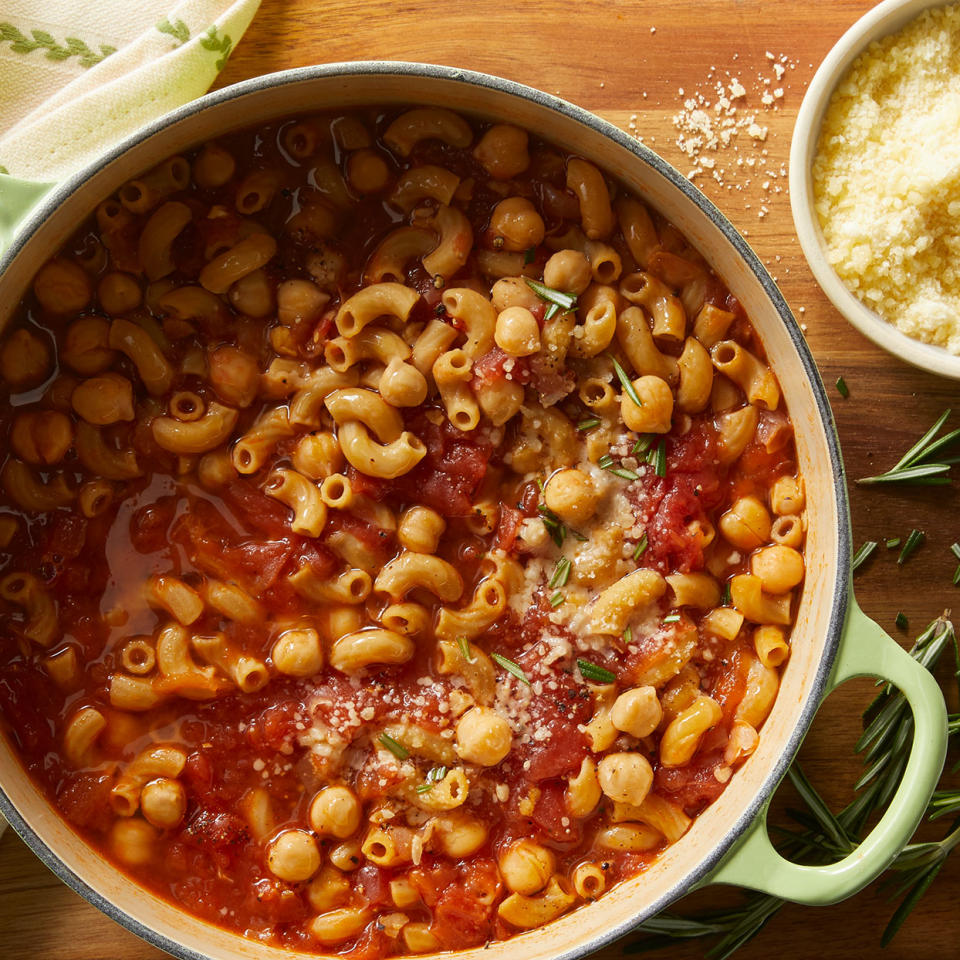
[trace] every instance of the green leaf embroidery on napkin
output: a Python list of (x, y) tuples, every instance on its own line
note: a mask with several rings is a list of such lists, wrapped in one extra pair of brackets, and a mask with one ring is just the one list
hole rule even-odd
[(212, 25), (208, 30), (205, 36), (200, 39), (200, 43), (205, 49), (216, 52), (222, 53), (221, 58), (216, 62), (215, 66), (218, 71), (222, 69), (226, 62), (232, 49), (232, 39), (226, 34), (219, 36), (216, 25)]
[(77, 38), (67, 37), (62, 45), (48, 32), (40, 30), (30, 30), (30, 38), (11, 23), (0, 23), (0, 42), (9, 44), (11, 52), (29, 54), (39, 49), (45, 50), (45, 57), (50, 60), (61, 61), (77, 57), (82, 68), (88, 68), (94, 66), (116, 51), (115, 47), (104, 44), (99, 45), (99, 53), (95, 52), (83, 41)]
[(189, 40), (191, 35), (188, 26), (179, 18), (172, 23), (166, 16), (161, 21), (156, 24), (156, 29), (162, 33), (169, 34), (176, 42), (175, 46), (181, 46)]

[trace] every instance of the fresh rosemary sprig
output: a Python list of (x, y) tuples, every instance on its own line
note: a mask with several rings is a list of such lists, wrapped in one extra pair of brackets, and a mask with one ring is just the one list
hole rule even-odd
[(856, 552), (852, 560), (851, 567), (851, 573), (856, 573), (859, 568), (863, 565), (876, 549), (878, 545), (876, 541), (866, 541)]
[(960, 429), (952, 430), (938, 439), (937, 435), (952, 411), (948, 408), (916, 444), (910, 448), (897, 464), (885, 473), (856, 480), (857, 484), (904, 483), (919, 485), (945, 485), (950, 483), (949, 473), (951, 465), (960, 462), (960, 457), (949, 457), (937, 459), (941, 452), (954, 445), (960, 440)]
[[(908, 760), (913, 731), (912, 714), (903, 695), (887, 684), (864, 714), (864, 730), (856, 749), (863, 754), (864, 772), (856, 785), (854, 800), (835, 817), (796, 763), (787, 772), (806, 809), (788, 813), (800, 829), (775, 829), (782, 840), (778, 847), (783, 855), (814, 864), (831, 862), (852, 852), (860, 842), (871, 814), (886, 805), (897, 788)], [(648, 935), (625, 949), (631, 953), (648, 952), (666, 946), (674, 940), (716, 936), (721, 937), (704, 955), (711, 960), (724, 960), (755, 936), (786, 902), (764, 893), (747, 893), (740, 907), (685, 916), (665, 912), (644, 923), (641, 929)], [(891, 866), (896, 884), (893, 895), (902, 897), (881, 938), (882, 945), (888, 944), (934, 879), (948, 856), (960, 845), (960, 815), (941, 841), (911, 844), (904, 849)], [(942, 616), (929, 625), (917, 639), (910, 653), (926, 669), (932, 671), (946, 650), (952, 649), (960, 681), (960, 652), (952, 624)], [(960, 789), (938, 789), (926, 809), (929, 820), (960, 813)], [(949, 717), (949, 732), (952, 737), (960, 736), (960, 713)]]
[(575, 309), (577, 304), (577, 296), (560, 291), (547, 286), (541, 282), (525, 278), (527, 284), (539, 298), (550, 304), (544, 316), (545, 321), (551, 319), (559, 312)]

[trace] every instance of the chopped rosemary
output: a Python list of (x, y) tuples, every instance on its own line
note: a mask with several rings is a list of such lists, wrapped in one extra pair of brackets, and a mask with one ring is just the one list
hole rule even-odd
[(849, 398), (849, 389), (843, 377), (839, 376), (836, 381), (836, 389), (844, 399)]
[(950, 549), (954, 556), (960, 561), (960, 543), (955, 542), (951, 545)]
[(563, 604), (566, 598), (562, 591), (558, 590), (548, 599), (551, 607), (555, 608)]
[(866, 541), (856, 552), (853, 558), (850, 572), (855, 573), (863, 565), (876, 549), (879, 544), (875, 541)]
[(664, 617), (662, 623), (672, 623), (681, 621), (681, 616), (678, 614), (671, 614)]
[(644, 532), (637, 544), (633, 554), (634, 561), (638, 561), (648, 547), (648, 537), (646, 532)]
[(901, 545), (901, 537), (895, 537), (886, 540), (886, 549), (893, 549)]
[(497, 653), (491, 653), (490, 656), (493, 661), (498, 664), (501, 668), (529, 686), (532, 685), (523, 670), (515, 663), (509, 659)]
[(902, 611), (899, 611), (895, 618), (895, 624), (898, 628), (902, 630), (906, 630), (908, 626), (908, 619)]
[(604, 683), (611, 683), (615, 681), (616, 675), (612, 672), (600, 666), (582, 658), (578, 658), (577, 665), (581, 674), (585, 679), (592, 680)]
[(611, 360), (615, 371), (624, 391), (633, 403), (638, 407), (642, 407), (643, 404), (637, 393), (635, 388), (624, 369), (616, 359), (611, 356)]
[(633, 481), (640, 479), (639, 475), (635, 472), (626, 468), (619, 467), (617, 468), (611, 468), (609, 472), (622, 479)]
[(395, 756), (399, 760), (406, 760), (409, 756), (409, 752), (404, 746), (384, 732), (379, 736), (379, 742)]
[(551, 319), (560, 309), (567, 310), (575, 309), (577, 302), (577, 296), (562, 292), (549, 287), (541, 282), (527, 278), (524, 278), (526, 282), (539, 298), (546, 301), (556, 308), (545, 315), (545, 319)]
[(665, 440), (661, 439), (656, 447), (655, 468), (656, 475), (659, 477), (665, 477), (666, 473), (666, 461)]
[(652, 434), (646, 434), (639, 437), (631, 450), (632, 455), (637, 456), (646, 453), (652, 444), (656, 436)]
[(925, 540), (925, 533), (917, 529), (913, 529), (908, 536), (898, 557), (897, 564), (901, 565), (922, 545)]
[(581, 421), (577, 424), (577, 430), (582, 432), (590, 430), (598, 426), (601, 422), (599, 418), (594, 417), (592, 418), (588, 418)]
[(897, 483), (909, 483), (919, 485), (945, 485), (950, 483), (949, 473), (951, 465), (960, 461), (959, 457), (950, 457), (939, 460), (933, 458), (960, 440), (960, 429), (951, 431), (937, 439), (938, 434), (952, 411), (948, 407), (933, 425), (907, 452), (891, 469), (882, 474), (858, 479), (858, 484)]
[(611, 454), (608, 453), (603, 455), (598, 459), (597, 464), (600, 468), (605, 470), (610, 468), (614, 464), (615, 460)]
[(424, 783), (416, 787), (416, 792), (420, 794), (425, 793), (432, 789), (433, 785), (442, 781), (446, 776), (448, 771), (446, 766), (439, 766), (430, 769), (425, 777)]
[(628, 625), (623, 634), (624, 641), (629, 645), (632, 641), (632, 628)]
[(568, 580), (571, 568), (571, 561), (566, 557), (561, 557), (557, 562), (555, 571), (549, 582), (550, 588), (561, 588), (565, 586)]
[(545, 527), (551, 538), (557, 547), (562, 547), (563, 541), (566, 535), (566, 527), (555, 513), (549, 509), (545, 504), (539, 504), (538, 509)]
[(536, 254), (536, 247), (531, 247), (526, 249), (524, 253), (524, 266), (528, 265), (534, 261)]
[(729, 581), (726, 581), (723, 586), (721, 598), (721, 606), (730, 606), (732, 601), (731, 593), (731, 589)]
[(458, 646), (463, 657), (468, 663), (474, 663), (474, 658), (471, 652), (468, 638), (464, 636), (459, 636), (457, 639)]

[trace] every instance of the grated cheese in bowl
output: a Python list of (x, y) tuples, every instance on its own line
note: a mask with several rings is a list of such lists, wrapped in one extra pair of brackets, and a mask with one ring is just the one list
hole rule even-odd
[(869, 44), (837, 85), (825, 113), (812, 169), (813, 199), (829, 262), (842, 281), (864, 305), (905, 334), (960, 356), (960, 4), (926, 10), (900, 31)]

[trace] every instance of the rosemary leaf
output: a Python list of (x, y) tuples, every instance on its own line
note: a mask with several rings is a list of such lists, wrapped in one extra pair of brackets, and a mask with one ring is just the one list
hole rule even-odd
[(611, 468), (610, 473), (623, 479), (630, 481), (635, 481), (640, 479), (639, 475), (633, 471), (625, 468), (620, 467), (618, 468)]
[(582, 432), (590, 430), (599, 425), (601, 421), (599, 418), (594, 417), (592, 418), (588, 418), (581, 421), (577, 424), (577, 430)]
[(490, 656), (493, 661), (498, 664), (501, 668), (529, 686), (532, 685), (523, 670), (515, 663), (511, 660), (497, 653), (491, 653)]
[(584, 679), (605, 683), (613, 683), (616, 679), (616, 675), (612, 672), (596, 664), (584, 659), (577, 659), (577, 665)]
[(643, 554), (646, 550), (648, 545), (648, 537), (646, 531), (645, 531), (638, 542), (633, 554), (633, 558), (635, 562), (638, 562)]
[(848, 398), (850, 394), (849, 389), (843, 377), (839, 376), (836, 381), (836, 389), (844, 399)]
[(565, 310), (570, 310), (576, 307), (577, 301), (577, 297), (571, 294), (562, 292), (547, 286), (541, 282), (527, 278), (524, 278), (527, 284), (539, 298), (548, 302), (558, 308)]
[(611, 357), (612, 364), (624, 391), (633, 403), (638, 407), (642, 407), (643, 404), (632, 382), (629, 378), (625, 370), (615, 358)]
[(666, 463), (665, 440), (662, 438), (656, 448), (655, 470), (657, 477), (665, 477), (666, 473)]
[(468, 638), (464, 636), (459, 636), (457, 639), (458, 646), (463, 657), (468, 663), (474, 663), (474, 658), (472, 655)]
[(404, 746), (384, 732), (379, 736), (379, 742), (400, 761), (406, 760), (409, 756), (409, 752)]
[(857, 551), (852, 559), (851, 572), (854, 573), (863, 565), (876, 549), (878, 545), (876, 541), (866, 541)]
[(925, 533), (917, 529), (913, 529), (907, 538), (897, 560), (898, 565), (902, 565), (925, 541)]

